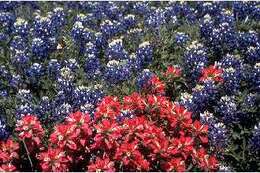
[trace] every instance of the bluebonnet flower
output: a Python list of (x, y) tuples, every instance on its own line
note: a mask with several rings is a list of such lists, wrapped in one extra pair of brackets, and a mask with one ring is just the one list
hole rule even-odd
[(49, 52), (49, 46), (47, 40), (45, 40), (41, 38), (34, 38), (32, 41), (32, 53), (38, 58), (44, 57), (43, 58), (48, 56)]
[(252, 79), (253, 87), (256, 91), (260, 91), (260, 63), (256, 63), (254, 66), (252, 73)]
[(197, 18), (196, 19), (196, 14), (197, 12), (194, 8), (190, 6), (186, 3), (183, 3), (181, 7), (181, 12), (182, 16), (185, 16), (185, 21), (186, 21), (190, 24), (191, 24), (195, 23)]
[(54, 111), (54, 112), (51, 117), (48, 118), (55, 121), (61, 121), (65, 119), (71, 112), (72, 114), (73, 109), (71, 105), (67, 103), (63, 103), (62, 105), (56, 107)]
[(0, 32), (0, 42), (7, 42), (9, 38), (10, 37), (6, 34), (2, 32)]
[(26, 73), (28, 78), (29, 78), (32, 83), (38, 83), (40, 79), (44, 74), (45, 71), (44, 70), (43, 66), (41, 64), (37, 63), (33, 63), (27, 71)]
[[(218, 23), (227, 23), (233, 27), (235, 20), (234, 16), (232, 12), (232, 11), (226, 9), (222, 9), (220, 13), (220, 15), (217, 15), (217, 19), (216, 19)], [(216, 16), (215, 13), (214, 15)]]
[(118, 28), (116, 26), (116, 21), (104, 20), (100, 25), (100, 30), (103, 35), (103, 37), (104, 35), (106, 39), (112, 38), (114, 36), (118, 33)]
[(14, 55), (11, 56), (11, 61), (16, 68), (22, 70), (22, 71), (26, 69), (26, 68), (29, 64), (30, 59), (29, 54), (21, 50), (19, 50), (17, 49), (14, 54)]
[(146, 84), (147, 85), (149, 81), (155, 74), (148, 69), (144, 69), (136, 78), (136, 84), (137, 88), (139, 91), (144, 88)]
[(19, 35), (22, 36), (26, 36), (28, 35), (30, 30), (30, 25), (29, 27), (28, 21), (25, 20), (21, 18), (17, 18), (13, 26), (14, 28), (14, 32)]
[(258, 45), (256, 47), (252, 46), (248, 47), (246, 52), (245, 55), (246, 62), (253, 65), (254, 63), (255, 65), (255, 63), (260, 61), (260, 44), (256, 44)]
[(98, 53), (98, 49), (96, 45), (91, 42), (89, 42), (85, 44), (84, 56), (87, 57), (90, 55), (93, 56), (97, 57), (99, 52)]
[(243, 102), (242, 105), (247, 108), (251, 108), (255, 106), (256, 102), (256, 98), (257, 100), (256, 95), (257, 94), (250, 93), (245, 96), (247, 97), (245, 97)]
[(6, 126), (6, 124), (2, 117), (0, 115), (0, 141), (3, 140), (7, 139), (9, 135), (9, 132)]
[(19, 102), (22, 103), (31, 103), (32, 101), (33, 96), (32, 95), (30, 91), (30, 90), (23, 89), (19, 89), (17, 94), (16, 96)]
[(83, 14), (81, 13), (77, 15), (75, 20), (81, 22), (82, 22), (83, 25), (88, 27), (92, 29), (97, 29), (96, 20), (96, 18), (93, 13)]
[(206, 15), (201, 19), (200, 24), (200, 33), (201, 37), (205, 38), (206, 39), (211, 37), (211, 32), (212, 34), (213, 29), (215, 26), (214, 27), (214, 22), (212, 18), (208, 13), (207, 15)]
[(229, 54), (226, 54), (221, 60), (219, 64), (221, 67), (222, 68), (227, 68), (231, 67), (235, 69), (242, 70), (243, 68), (243, 62), (240, 57), (240, 56), (233, 55)]
[(216, 110), (219, 114), (223, 120), (224, 123), (228, 125), (232, 123), (234, 123), (238, 122), (239, 118), (238, 113), (238, 107), (236, 103), (235, 98), (234, 96), (224, 96), (222, 97), (221, 97), (217, 105)]
[(259, 124), (255, 126), (253, 131), (252, 132), (252, 136), (249, 142), (250, 144), (250, 145), (252, 152), (254, 152), (259, 153), (260, 151), (260, 123), (257, 123)]
[(187, 40), (188, 42), (190, 38), (189, 37), (187, 34), (181, 32), (177, 32), (175, 38), (175, 43), (176, 41), (177, 45), (181, 45), (181, 46), (185, 44), (186, 42), (187, 44)]
[(213, 82), (210, 81), (206, 82), (203, 85), (197, 84), (195, 88), (192, 89), (192, 104), (188, 104), (193, 107), (189, 108), (191, 110), (196, 113), (193, 115), (197, 115), (195, 114), (203, 111), (208, 107), (214, 103), (215, 103), (216, 99), (218, 95), (218, 89), (216, 85)]
[(133, 9), (132, 9), (135, 14), (142, 15), (148, 14), (150, 12), (150, 8), (148, 4), (149, 3), (139, 2), (135, 2), (133, 6)]
[(44, 120), (50, 116), (51, 116), (51, 114), (53, 110), (52, 102), (50, 101), (49, 97), (45, 96), (43, 96), (40, 101), (35, 111), (36, 115), (42, 120)]
[(241, 79), (241, 75), (240, 72), (232, 67), (230, 67), (222, 70), (224, 71), (223, 74), (223, 79), (224, 83), (223, 84), (225, 91), (227, 91), (227, 93), (232, 94), (236, 93), (240, 87), (240, 83), (242, 78)]
[(28, 47), (27, 40), (24, 38), (20, 36), (14, 36), (10, 43), (10, 50), (14, 52), (16, 51), (14, 50), (19, 50), (27, 52), (25, 51), (29, 50)]
[(17, 2), (13, 1), (4, 1), (0, 3), (0, 10), (3, 11), (1, 10), (6, 11), (10, 11), (14, 10), (17, 6)]
[(71, 69), (67, 67), (63, 67), (60, 71), (60, 75), (57, 80), (57, 87), (59, 91), (63, 91), (66, 97), (69, 98), (73, 96), (71, 95), (74, 89), (74, 85), (73, 81), (75, 77), (74, 74), (74, 73)]
[(9, 12), (0, 12), (0, 24), (4, 32), (5, 31), (6, 33), (10, 33), (11, 31), (11, 27), (13, 24), (15, 20), (15, 15)]
[(107, 46), (107, 40), (106, 36), (102, 33), (100, 32), (96, 32), (95, 35), (95, 39), (94, 40), (95, 44), (98, 49), (103, 48)]
[(61, 65), (58, 61), (57, 59), (51, 59), (48, 63), (47, 72), (48, 70), (48, 74), (51, 78), (52, 77), (56, 78), (58, 74), (60, 69), (61, 69)]
[(135, 62), (133, 62), (135, 67), (137, 67), (136, 71), (137, 70), (140, 70), (151, 63), (152, 63), (153, 59), (153, 49), (150, 43), (148, 42), (144, 42), (142, 43), (141, 43), (136, 51), (135, 56)]
[(112, 84), (118, 84), (118, 83), (126, 80), (129, 79), (129, 78), (131, 74), (131, 66), (130, 61), (126, 60), (116, 61), (118, 60), (112, 60), (108, 62), (105, 68), (104, 74), (104, 78), (107, 83)]
[(164, 15), (164, 10), (160, 8), (154, 8), (156, 9), (152, 9), (152, 11), (146, 14), (148, 15), (145, 15), (145, 19), (144, 20), (145, 26), (146, 26), (151, 29), (157, 29), (166, 22), (165, 13)]
[(221, 163), (219, 164), (219, 168), (218, 172), (234, 172), (234, 169), (231, 167), (225, 164)]
[(241, 80), (243, 79), (243, 69), (244, 69), (243, 65), (243, 61), (240, 60), (238, 56), (235, 56), (228, 54), (226, 56), (222, 58), (222, 59), (219, 63), (220, 66), (223, 70), (223, 82), (224, 80), (223, 86), (225, 90), (228, 93), (233, 94), (237, 92), (240, 87)]
[(84, 28), (83, 23), (79, 21), (76, 21), (73, 25), (73, 27), (71, 31), (72, 38), (76, 41), (80, 41), (82, 39), (82, 35)]
[(12, 87), (17, 89), (21, 86), (22, 82), (21, 76), (16, 74), (12, 74), (11, 79), (9, 81), (9, 85)]
[(126, 110), (121, 110), (120, 116), (119, 114), (117, 117), (117, 121), (120, 121), (118, 122), (125, 120), (126, 119), (130, 119), (134, 117), (134, 113), (132, 111)]
[[(67, 97), (66, 92), (65, 94), (64, 90), (59, 90), (58, 92), (53, 99), (53, 106), (54, 108), (61, 105), (67, 101), (71, 101), (72, 99), (72, 97)], [(71, 96), (70, 94), (69, 96)]]
[(220, 11), (221, 7), (221, 3), (216, 1), (217, 2), (204, 2), (200, 1), (202, 2), (197, 2), (196, 4), (196, 8), (198, 13), (197, 16), (200, 17), (205, 16), (206, 14), (218, 16), (219, 15), (221, 10)]
[(247, 32), (242, 32), (238, 33), (238, 39), (239, 49), (242, 51), (246, 51), (248, 47), (253, 46), (257, 46), (257, 45), (259, 41), (259, 39), (257, 33), (254, 31), (251, 30)]
[[(5, 89), (1, 90), (0, 91), (0, 95), (3, 99), (4, 97), (7, 98), (9, 94), (7, 90)], [(1, 83), (0, 82), (0, 84), (1, 84)]]
[(137, 21), (135, 15), (129, 14), (125, 16), (124, 17), (121, 22), (122, 23), (122, 27), (123, 27), (125, 31), (129, 29), (134, 27), (137, 23)]
[(50, 15), (50, 19), (52, 27), (54, 27), (54, 28), (58, 29), (66, 24), (66, 15), (65, 17), (64, 9), (60, 7), (54, 9), (53, 10)]
[(56, 28), (52, 27), (51, 19), (50, 21), (50, 16), (45, 17), (41, 16), (38, 14), (37, 13), (34, 19), (33, 26), (33, 33), (35, 37), (46, 38), (51, 36), (55, 33), (55, 29)]
[(207, 124), (209, 126), (208, 133), (209, 141), (210, 145), (214, 147), (215, 149), (223, 151), (227, 145), (228, 143), (228, 138), (229, 136), (228, 131), (226, 127), (223, 123), (217, 121), (213, 114), (207, 111), (204, 112), (200, 114), (200, 119), (203, 124)]
[(0, 77), (7, 80), (11, 78), (11, 74), (10, 73), (7, 69), (5, 65), (0, 65)]
[(193, 99), (193, 95), (186, 92), (185, 93), (181, 93), (181, 95), (178, 103), (183, 106), (190, 111), (192, 111), (196, 106), (195, 104), (194, 106)]
[(88, 57), (88, 58), (85, 59), (84, 70), (86, 74), (86, 77), (89, 79), (95, 79), (101, 75), (101, 64), (98, 58), (97, 58), (92, 54), (91, 53)]
[(28, 103), (23, 103), (25, 104), (18, 105), (16, 108), (16, 119), (20, 119), (24, 116), (28, 114), (34, 114), (34, 109), (32, 105)]
[(104, 13), (109, 19), (113, 20), (117, 20), (121, 18), (123, 14), (122, 13), (119, 7), (119, 6), (116, 5), (115, 2), (108, 2), (103, 5), (105, 5), (104, 8), (105, 6), (103, 13), (104, 11)]
[(80, 111), (84, 113), (90, 113), (88, 114), (93, 115), (95, 110), (95, 105), (88, 103), (85, 104), (80, 106)]
[(239, 20), (248, 20), (248, 18), (250, 19), (257, 20), (255, 21), (259, 20), (259, 13), (256, 12), (259, 12), (259, 7), (257, 5), (259, 4), (256, 2), (252, 2), (240, 1), (238, 2), (233, 2), (233, 7), (232, 7), (235, 18)]
[(198, 41), (193, 41), (192, 43), (187, 49), (184, 56), (184, 66), (186, 70), (185, 71), (187, 75), (187, 77), (191, 79), (192, 80), (196, 80), (200, 76), (201, 72), (202, 69), (207, 66), (208, 62), (208, 57), (206, 51), (206, 50), (203, 45), (197, 42)]
[(79, 65), (76, 59), (71, 58), (69, 59), (64, 61), (63, 63), (65, 67), (69, 68), (72, 72), (76, 72), (77, 69), (79, 69)]
[(125, 50), (123, 46), (123, 42), (122, 39), (114, 39), (116, 40), (111, 40), (113, 41), (109, 43), (108, 47), (105, 51), (105, 55), (108, 60), (123, 60), (128, 58), (128, 54), (126, 50)]
[[(75, 87), (77, 88), (73, 91), (73, 100), (74, 108), (82, 108), (88, 105), (92, 105), (94, 106), (103, 98), (104, 94), (100, 88), (96, 87), (97, 88), (92, 87), (88, 87), (80, 86), (79, 87)], [(89, 109), (90, 110), (90, 107), (88, 107)], [(91, 110), (92, 112), (93, 110), (93, 109)]]

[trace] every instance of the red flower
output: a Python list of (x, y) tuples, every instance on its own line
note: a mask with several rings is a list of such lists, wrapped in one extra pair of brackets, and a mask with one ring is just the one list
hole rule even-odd
[(180, 124), (180, 128), (187, 130), (190, 126), (192, 123), (192, 118), (191, 120), (192, 112), (190, 112), (183, 106), (177, 104), (174, 106), (173, 113), (174, 117), (176, 117), (177, 121), (178, 122), (174, 121), (172, 122), (171, 126), (174, 127), (177, 125), (175, 124), (173, 123), (178, 123)]
[(35, 144), (38, 148), (41, 143), (41, 139), (42, 139), (44, 135), (44, 131), (37, 117), (33, 115), (25, 115), (21, 120), (17, 121), (16, 128), (17, 129), (15, 129), (18, 134), (20, 140), (25, 140), (26, 143), (29, 150), (33, 150), (31, 149), (34, 148)]
[(166, 163), (165, 170), (168, 172), (185, 172), (186, 168), (185, 167), (185, 161), (181, 158), (174, 158), (172, 159), (168, 162)]
[(114, 167), (114, 162), (109, 159), (105, 154), (102, 158), (97, 157), (95, 161), (90, 163), (91, 164), (87, 166), (88, 171), (91, 172), (114, 172), (116, 171)]
[(117, 148), (114, 159), (120, 161), (124, 164), (122, 165), (135, 169), (140, 170), (138, 171), (145, 170), (149, 170), (149, 162), (146, 160), (145, 160), (143, 156), (138, 149), (138, 145), (136, 141), (135, 142), (129, 143), (124, 143), (118, 148)]
[(193, 132), (195, 135), (195, 136), (199, 137), (202, 143), (208, 143), (208, 135), (207, 137), (208, 131), (208, 126), (206, 125), (201, 124), (200, 122), (196, 120), (193, 124)]
[(172, 144), (170, 148), (169, 146), (169, 152), (174, 155), (182, 155), (186, 160), (190, 154), (191, 155), (194, 148), (194, 142), (193, 138), (189, 137), (181, 136), (179, 139), (177, 138), (172, 139)]
[(95, 113), (95, 118), (98, 119), (103, 118), (116, 119), (116, 117), (120, 114), (121, 106), (120, 102), (119, 102), (117, 97), (107, 96), (105, 97), (104, 97), (100, 104), (98, 106)]
[(13, 164), (9, 163), (5, 164), (3, 164), (1, 165), (0, 163), (0, 172), (12, 172), (16, 170), (16, 168)]
[(55, 130), (54, 131), (50, 136), (49, 140), (51, 144), (55, 146), (56, 144), (59, 148), (63, 148), (67, 147), (72, 150), (77, 150), (76, 138), (77, 138), (80, 132), (80, 131), (75, 130), (75, 126), (73, 125), (61, 124), (59, 124), (55, 126)]
[(88, 114), (84, 114), (80, 112), (70, 114), (65, 120), (65, 123), (69, 126), (74, 126), (71, 128), (75, 130), (71, 133), (71, 138), (72, 138), (80, 142), (80, 143), (83, 147), (87, 144), (87, 140), (89, 139), (92, 134), (92, 128), (91, 130), (92, 123), (89, 115)]
[(168, 76), (171, 77), (180, 77), (181, 75), (181, 69), (177, 67), (172, 66), (168, 66), (166, 72), (164, 74), (167, 78)]
[(69, 171), (68, 167), (69, 165), (70, 158), (67, 156), (66, 155), (64, 151), (58, 148), (54, 149), (52, 148), (50, 148), (45, 152), (40, 153), (37, 157), (39, 161), (40, 159), (40, 165), (42, 169), (42, 171), (50, 172), (51, 171), (58, 172)]
[(166, 94), (165, 93), (165, 85), (157, 76), (153, 76), (149, 81), (148, 88), (149, 86), (149, 90), (151, 94), (162, 95)]
[(129, 96), (125, 96), (123, 102), (124, 100), (123, 104), (124, 103), (123, 105), (125, 110), (128, 110), (133, 111), (138, 114), (138, 113), (142, 112), (145, 108), (145, 104), (143, 99), (138, 93), (134, 93)]
[(194, 162), (197, 162), (200, 168), (206, 171), (216, 171), (218, 169), (219, 165), (217, 160), (216, 157), (211, 155), (207, 154), (204, 148), (201, 148), (196, 151), (197, 150), (193, 150), (193, 155), (192, 155), (194, 160), (196, 161)]
[(95, 143), (92, 146), (92, 148), (103, 147), (110, 149), (117, 146), (117, 139), (119, 139), (122, 135), (122, 129), (115, 121), (103, 119), (99, 124), (95, 125), (96, 133), (97, 133), (95, 137), (94, 138)]
[(7, 172), (16, 170), (16, 168), (12, 163), (12, 162), (14, 159), (18, 159), (19, 155), (18, 157), (19, 144), (13, 141), (13, 140), (9, 138), (6, 142), (2, 141), (0, 141), (0, 171)]
[(219, 82), (223, 82), (223, 80), (222, 76), (223, 70), (218, 68), (215, 66), (212, 65), (208, 67), (203, 69), (202, 71), (202, 75), (199, 80), (204, 82), (205, 81), (211, 80), (212, 81)]

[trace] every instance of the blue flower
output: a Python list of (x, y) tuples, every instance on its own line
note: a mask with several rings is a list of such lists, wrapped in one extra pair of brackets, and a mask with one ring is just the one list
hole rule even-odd
[(18, 35), (23, 36), (27, 36), (29, 33), (30, 27), (27, 21), (21, 18), (17, 18), (16, 21), (13, 26), (14, 28), (14, 33), (16, 33)]
[(228, 138), (229, 136), (228, 131), (226, 127), (223, 123), (217, 121), (217, 120), (213, 115), (213, 114), (207, 111), (204, 112), (200, 114), (200, 119), (203, 124), (207, 124), (209, 128), (208, 131), (209, 142), (211, 146), (212, 146), (218, 150), (224, 150), (226, 147), (228, 143)]
[(139, 91), (143, 89), (148, 83), (149, 81), (155, 74), (148, 70), (149, 69), (144, 69), (136, 78), (136, 84), (137, 88)]
[(234, 123), (238, 122), (239, 118), (238, 109), (238, 105), (236, 103), (235, 97), (233, 96), (225, 96), (221, 97), (217, 105), (216, 110), (220, 115), (223, 120), (224, 123), (228, 125)]
[(114, 40), (111, 40), (113, 41), (109, 43), (108, 47), (105, 51), (105, 55), (108, 60), (121, 60), (128, 59), (128, 52), (124, 49), (122, 41), (122, 39), (118, 39)]
[(129, 79), (132, 72), (131, 65), (130, 61), (126, 60), (116, 61), (118, 60), (112, 60), (107, 63), (107, 64), (104, 71), (104, 77), (105, 81), (109, 84), (117, 84), (126, 80)]
[(194, 84), (194, 80), (198, 79), (201, 73), (201, 70), (207, 66), (208, 64), (208, 58), (206, 50), (204, 46), (196, 41), (194, 41), (187, 49), (184, 56), (184, 66), (186, 70), (185, 70), (187, 77), (191, 79), (193, 82)]
[(260, 123), (257, 123), (259, 124), (255, 126), (253, 131), (252, 132), (252, 136), (249, 142), (250, 144), (250, 145), (252, 152), (254, 152), (259, 153), (260, 151)]
[(6, 124), (2, 117), (0, 115), (0, 141), (3, 140), (7, 139), (10, 133), (9, 132), (6, 126)]
[(89, 79), (94, 79), (98, 78), (101, 74), (101, 64), (98, 58), (95, 57), (95, 55), (91, 54), (87, 57), (89, 58), (86, 58), (84, 66), (84, 70), (86, 74), (86, 77)]

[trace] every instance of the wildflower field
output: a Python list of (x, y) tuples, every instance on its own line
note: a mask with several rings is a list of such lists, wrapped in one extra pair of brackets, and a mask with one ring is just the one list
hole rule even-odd
[(259, 104), (260, 80), (260, 2), (110, 2), (0, 2), (0, 172), (17, 171), (44, 171), (48, 172), (75, 171), (106, 171), (110, 172), (151, 171), (190, 171), (260, 171), (260, 108)]

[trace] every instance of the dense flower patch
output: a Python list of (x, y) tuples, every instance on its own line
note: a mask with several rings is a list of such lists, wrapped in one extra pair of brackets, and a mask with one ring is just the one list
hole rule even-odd
[(259, 2), (0, 2), (0, 171), (260, 171), (259, 159), (260, 147), (259, 95), (260, 87), (260, 52), (259, 31), (260, 9)]
[[(25, 147), (28, 157), (34, 161), (31, 164), (32, 170), (38, 169), (42, 171), (68, 171), (73, 169), (89, 171), (153, 171), (157, 170), (166, 171), (185, 171), (197, 168), (198, 170), (211, 171), (217, 170), (219, 165), (216, 156), (208, 152), (208, 125), (202, 123), (198, 120), (192, 121), (192, 112), (190, 112), (182, 106), (172, 102), (167, 97), (160, 95), (164, 93), (161, 87), (162, 83), (157, 79), (153, 81), (153, 77), (149, 83), (152, 94), (142, 95), (135, 93), (124, 97), (122, 103), (117, 97), (107, 96), (100, 102), (96, 110), (94, 118), (87, 114), (80, 112), (71, 113), (63, 122), (55, 125), (48, 138), (48, 143), (46, 147), (41, 140), (47, 132), (42, 128), (40, 121), (35, 115), (25, 115), (22, 119), (18, 121), (15, 130), (15, 134), (18, 138), (18, 142), (13, 141), (10, 137), (6, 142), (2, 142), (0, 168), (4, 171), (8, 171), (19, 170), (19, 161), (17, 164), (14, 160), (19, 158), (19, 142)], [(161, 88), (158, 90), (153, 90), (156, 88)]]

